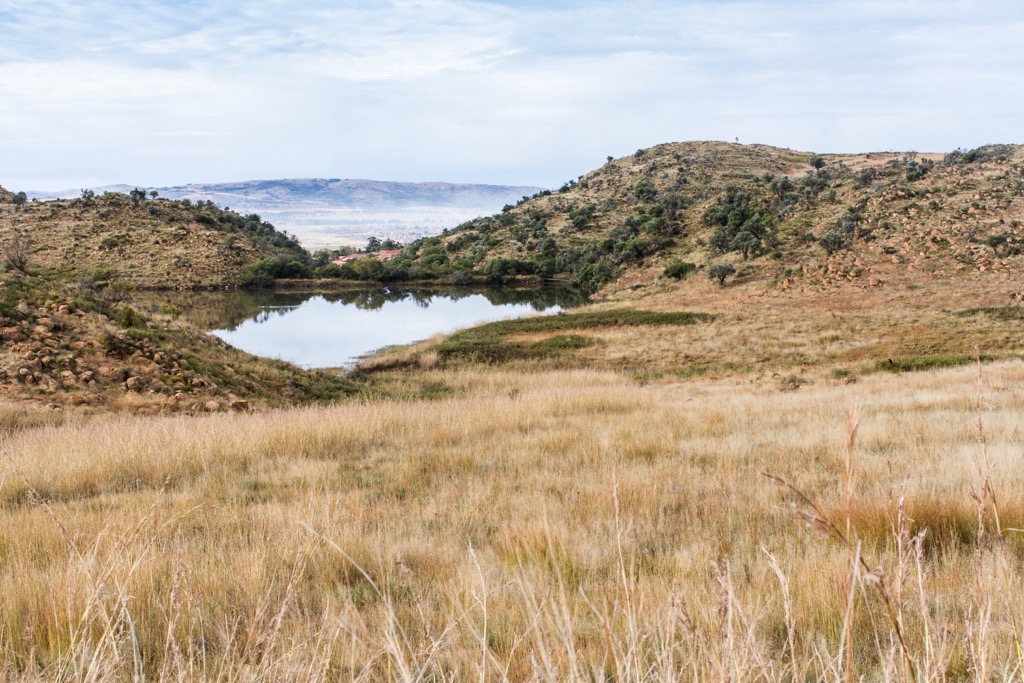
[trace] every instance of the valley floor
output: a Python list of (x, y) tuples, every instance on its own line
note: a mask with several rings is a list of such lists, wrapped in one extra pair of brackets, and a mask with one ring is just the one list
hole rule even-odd
[(854, 383), (822, 373), (801, 387), (749, 372), (687, 379), (640, 377), (629, 371), (476, 369), (420, 371), (417, 382), (451, 388), (438, 400), (381, 399), (253, 414), (106, 418), (22, 428), (17, 406), (6, 408), (0, 541), (0, 663), (7, 679), (416, 680), (844, 680), (1019, 680), (1022, 675), (1024, 472), (1024, 361), (1014, 360), (905, 374), (868, 373)]

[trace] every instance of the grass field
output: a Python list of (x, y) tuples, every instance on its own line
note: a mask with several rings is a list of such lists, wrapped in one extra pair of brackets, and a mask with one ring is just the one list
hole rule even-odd
[[(0, 659), (4, 677), (16, 680), (758, 680), (1020, 680), (1024, 498), (1021, 408), (1024, 362), (1011, 360), (976, 366), (902, 374), (873, 373), (852, 384), (822, 378), (793, 392), (752, 376), (639, 383), (627, 373), (588, 371), (423, 370), (423, 381), (446, 382), (456, 397), (429, 401), (382, 400), (249, 415), (105, 418), (28, 426), (16, 407), (6, 411), (0, 547)], [(850, 438), (849, 410), (860, 416), (855, 440)]]

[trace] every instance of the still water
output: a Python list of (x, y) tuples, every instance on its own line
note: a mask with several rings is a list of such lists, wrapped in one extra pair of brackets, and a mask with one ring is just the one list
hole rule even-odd
[(168, 302), (184, 311), (183, 315), (196, 325), (208, 330), (231, 345), (257, 355), (282, 359), (306, 368), (350, 366), (369, 353), (387, 346), (410, 343), (479, 323), (541, 313), (551, 313), (584, 303), (577, 291), (554, 287), (531, 289), (495, 288), (453, 289), (378, 288), (314, 293), (266, 292), (213, 292), (189, 294)]

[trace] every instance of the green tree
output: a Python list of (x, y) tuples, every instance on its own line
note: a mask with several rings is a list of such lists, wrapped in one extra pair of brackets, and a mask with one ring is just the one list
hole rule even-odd
[(710, 267), (708, 273), (710, 279), (718, 281), (720, 287), (724, 287), (726, 278), (734, 274), (736, 270), (734, 266), (730, 264), (717, 264)]

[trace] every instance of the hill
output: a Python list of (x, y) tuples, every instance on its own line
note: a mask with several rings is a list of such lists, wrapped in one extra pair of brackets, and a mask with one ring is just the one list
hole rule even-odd
[(265, 406), (281, 406), (339, 399), (356, 391), (356, 386), (334, 373), (305, 371), (284, 362), (260, 358), (239, 351), (177, 319), (180, 312), (167, 307), (150, 309), (125, 301), (124, 293), (115, 288), (101, 288), (85, 283), (58, 285), (41, 278), (15, 273), (0, 276), (0, 399), (15, 399), (27, 406), (81, 406), (93, 410), (124, 410), (143, 413), (168, 412), (202, 412)]
[(119, 279), (136, 288), (167, 289), (216, 288), (238, 286), (247, 267), (259, 260), (274, 257), (308, 262), (309, 256), (293, 237), (280, 232), (254, 214), (244, 216), (206, 202), (176, 201), (115, 193), (97, 195), (87, 192), (77, 199), (13, 204), (8, 192), (6, 203), (0, 203), (0, 237), (8, 246), (17, 243), (27, 260), (27, 267), (67, 279), (89, 279), (100, 282)]
[(618, 288), (650, 285), (676, 260), (675, 276), (722, 265), (724, 274), (735, 268), (739, 280), (783, 287), (828, 287), (849, 282), (873, 286), (921, 272), (933, 277), (1014, 268), (1020, 258), (1024, 212), (1024, 146), (998, 145), (947, 154), (885, 153), (822, 155), (764, 146), (708, 142), (662, 144), (610, 162), (553, 192), (542, 192), (490, 217), (475, 220), (417, 244), (417, 260), (500, 280), (516, 275), (569, 278), (586, 289), (613, 292)]

